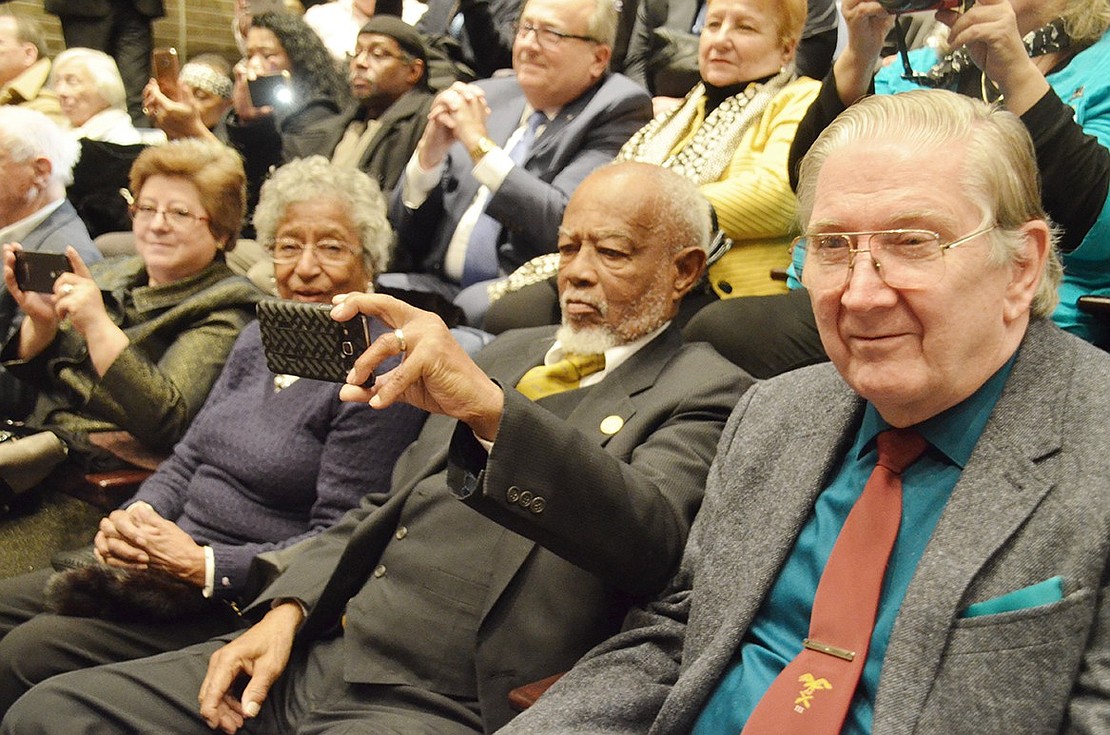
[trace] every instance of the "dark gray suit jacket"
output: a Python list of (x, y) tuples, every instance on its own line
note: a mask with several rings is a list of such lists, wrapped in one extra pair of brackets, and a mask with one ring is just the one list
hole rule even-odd
[[(1106, 601), (1110, 531), (1110, 357), (1040, 319), (1030, 326), (1006, 385), (920, 561), (893, 628), (874, 704), (873, 735), (919, 734), (1106, 733), (1110, 724), (1110, 615)], [(719, 455), (710, 473), (704, 506), (690, 537), (681, 571), (666, 594), (652, 605), (630, 613), (625, 632), (597, 648), (505, 733), (687, 733), (725, 670), (811, 512), (815, 500), (854, 437), (864, 405), (829, 364), (794, 371), (761, 384), (741, 399), (722, 436)], [(992, 615), (960, 617), (966, 608), (1058, 575), (1065, 580), (1061, 601)]]
[[(424, 89), (414, 88), (396, 100), (378, 119), (381, 125), (359, 163), (359, 168), (377, 181), (384, 195), (388, 197), (397, 183), (427, 124), (427, 116), (434, 96)], [(351, 105), (341, 113), (314, 123), (303, 129), (292, 131), (283, 137), (282, 157), (287, 161), (312, 155), (322, 155), (330, 159), (348, 126), (358, 113), (358, 105)]]
[[(502, 269), (508, 272), (535, 256), (554, 251), (564, 209), (574, 189), (591, 171), (611, 161), (628, 138), (651, 118), (651, 100), (643, 90), (619, 74), (609, 74), (576, 100), (565, 106), (537, 140), (522, 166), (514, 167), (486, 207), (485, 212), (503, 224), (497, 249)], [(472, 202), (481, 184), (471, 174), (473, 163), (465, 147), (457, 143), (450, 148), (441, 182), (417, 210), (407, 210), (402, 201), (403, 186), (396, 187), (390, 209), (390, 219), (399, 238), (392, 270), (443, 274), (443, 258), (460, 219)], [(486, 80), (476, 83), (483, 89), (492, 112), (487, 121), (488, 136), (502, 147), (519, 125), (527, 101), (515, 77)]]
[[(395, 543), (392, 554), (403, 553), (413, 541), (394, 542), (402, 507), (419, 491), (448, 503), (463, 502), (549, 547), (476, 518), (468, 534), (491, 534), (494, 541), (488, 561), (489, 595), (481, 604), (477, 646), (466, 660), (474, 662), (482, 717), (488, 732), (512, 717), (506, 697), (509, 689), (567, 668), (590, 647), (614, 632), (631, 598), (659, 589), (676, 566), (687, 532), (700, 503), (705, 476), (725, 417), (750, 380), (704, 344), (682, 347), (680, 332), (672, 326), (593, 387), (532, 402), (507, 387), (505, 412), (495, 446), (483, 466), (474, 462), (474, 439), (469, 429), (448, 418), (434, 415), (395, 468), (392, 498), (369, 498), (333, 528), (310, 541), (249, 611), (265, 612), (274, 598), (302, 599), (311, 612), (298, 635), (302, 644), (334, 629), (350, 598), (365, 584), (387, 544)], [(553, 327), (507, 332), (479, 354), (478, 363), (505, 386), (513, 386), (528, 368), (540, 363), (553, 338)], [(388, 644), (394, 649), (409, 636), (427, 638), (429, 631), (402, 614), (388, 627), (397, 632)], [(406, 560), (409, 575), (429, 585), (434, 577), (456, 578), (450, 568), (420, 570), (424, 556)], [(348, 621), (346, 644), (357, 651), (374, 649), (374, 641), (355, 641), (357, 626)], [(609, 434), (600, 428), (607, 417), (620, 417), (624, 424)], [(455, 602), (444, 601), (441, 625), (449, 626)], [(565, 420), (544, 408), (554, 398)], [(371, 610), (372, 615), (397, 615), (390, 610)], [(459, 590), (441, 590), (438, 594), (461, 596)]]

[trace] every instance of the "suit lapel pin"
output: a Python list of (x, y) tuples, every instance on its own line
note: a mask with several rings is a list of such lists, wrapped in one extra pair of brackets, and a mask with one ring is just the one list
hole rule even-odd
[(614, 415), (610, 415), (603, 419), (600, 425), (600, 429), (602, 433), (610, 436), (615, 434), (623, 428), (624, 422), (620, 416)]

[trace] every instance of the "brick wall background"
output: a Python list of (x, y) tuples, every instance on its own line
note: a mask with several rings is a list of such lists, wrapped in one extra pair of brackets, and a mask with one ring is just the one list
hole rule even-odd
[[(175, 46), (183, 62), (202, 52), (216, 52), (235, 62), (239, 57), (231, 31), (231, 21), (234, 10), (234, 0), (165, 0), (167, 16), (154, 22), (155, 46)], [(0, 5), (0, 10), (36, 18), (43, 26), (52, 57), (64, 48), (58, 18), (43, 12), (41, 0), (14, 0)]]

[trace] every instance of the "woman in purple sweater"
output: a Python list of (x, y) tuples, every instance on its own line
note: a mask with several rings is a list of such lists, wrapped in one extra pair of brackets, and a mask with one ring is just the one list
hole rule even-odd
[[(425, 414), (404, 404), (377, 412), (365, 405), (340, 402), (336, 384), (272, 374), (266, 365), (256, 322), (243, 329), (204, 407), (172, 454), (126, 505), (102, 520), (95, 541), (96, 556), (110, 569), (141, 568), (116, 577), (104, 568), (44, 594), (49, 569), (0, 582), (0, 716), (30, 685), (64, 671), (144, 656), (177, 648), (237, 629), (241, 625), (235, 606), (243, 601), (250, 563), (259, 552), (282, 549), (325, 530), (365, 496), (367, 502), (380, 502), (389, 491), (392, 464), (421, 428)], [(277, 293), (285, 299), (328, 303), (334, 294), (366, 290), (387, 258), (391, 236), (380, 191), (363, 172), (336, 168), (319, 156), (283, 166), (266, 183), (254, 218), (259, 238), (272, 254)], [(118, 594), (99, 594), (95, 586), (108, 580)], [(47, 609), (82, 612), (90, 617), (55, 614)]]

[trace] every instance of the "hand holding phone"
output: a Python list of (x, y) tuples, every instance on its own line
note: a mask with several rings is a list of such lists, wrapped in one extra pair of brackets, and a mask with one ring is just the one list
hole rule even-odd
[[(358, 357), (366, 350), (371, 341), (368, 319), (363, 314), (346, 322), (337, 322), (330, 317), (331, 305), (324, 303), (304, 303), (272, 299), (259, 302), (256, 308), (267, 365), (275, 374), (286, 374), (326, 381), (343, 383)], [(373, 384), (372, 374), (365, 385)]]
[(256, 107), (281, 107), (288, 106), (293, 100), (293, 93), (289, 71), (283, 71), (272, 74), (260, 75), (247, 81), (251, 102)]
[(180, 72), (178, 55), (176, 49), (172, 47), (162, 47), (153, 49), (152, 56), (152, 72), (160, 90), (165, 96), (175, 101), (181, 99), (178, 85), (178, 77)]
[(44, 293), (52, 293), (55, 281), (62, 273), (72, 272), (72, 268), (66, 255), (62, 253), (49, 253), (21, 250), (15, 250), (15, 273), (17, 284), (21, 290)]

